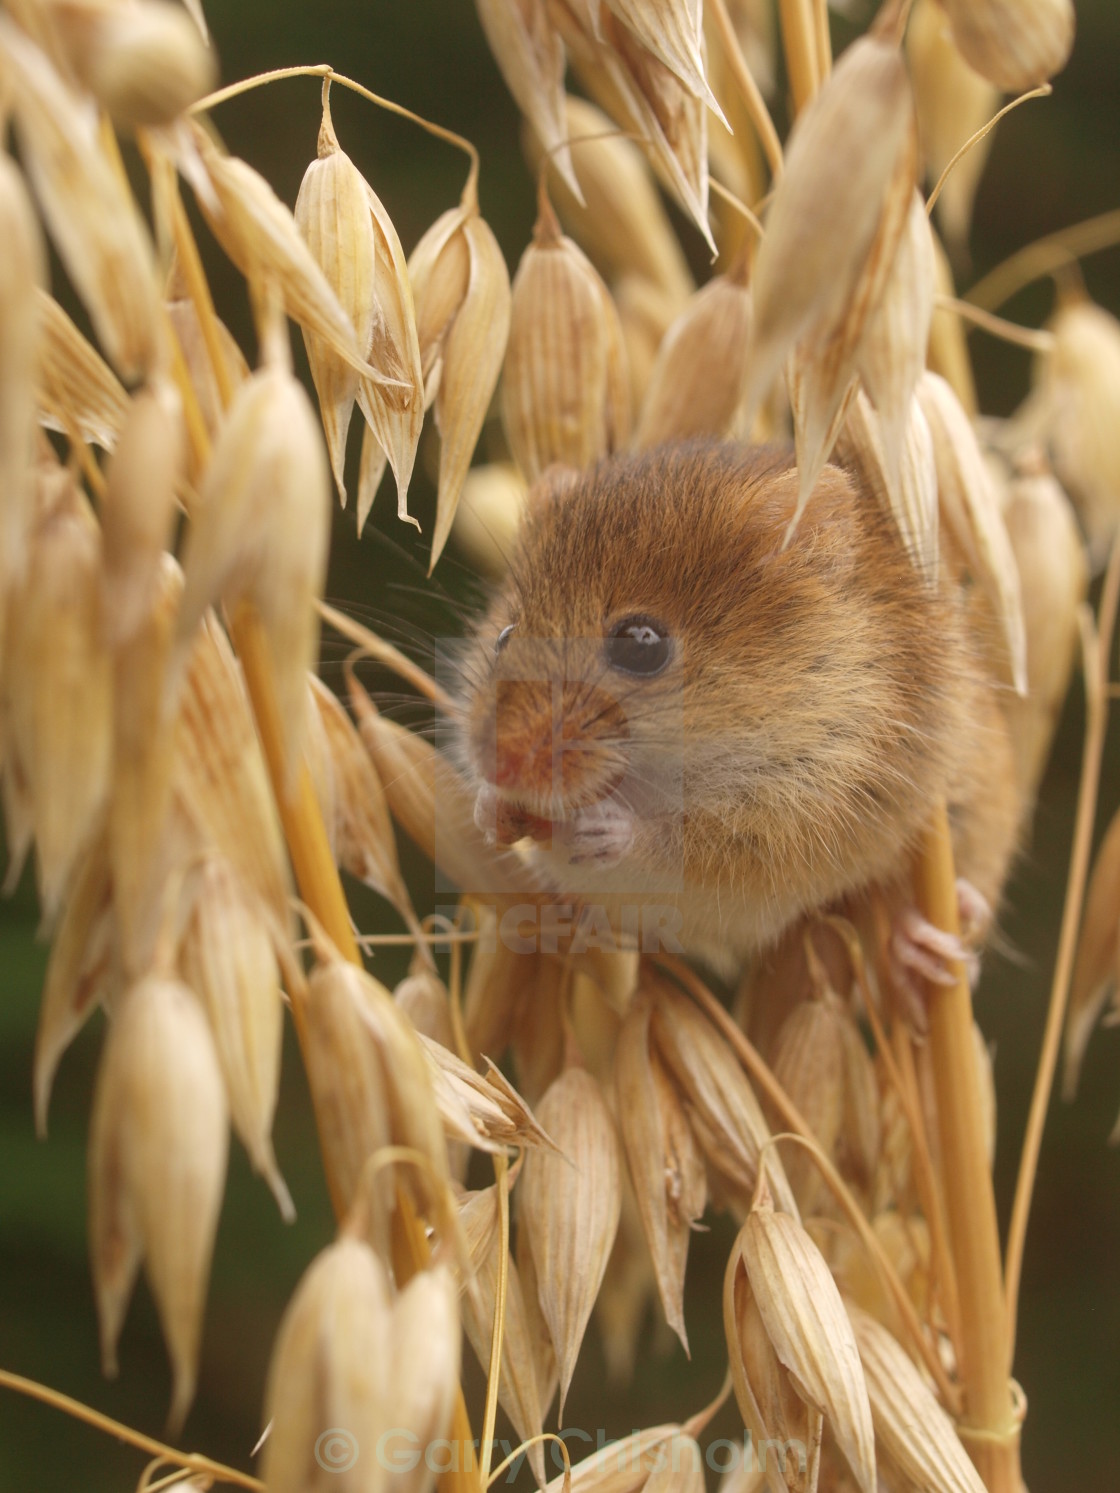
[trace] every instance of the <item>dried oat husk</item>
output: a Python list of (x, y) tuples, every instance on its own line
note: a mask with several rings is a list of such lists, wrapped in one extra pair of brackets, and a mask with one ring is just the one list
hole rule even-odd
[(1022, 612), (1020, 579), (997, 496), (968, 416), (950, 386), (940, 376), (927, 371), (918, 382), (917, 396), (933, 437), (941, 516), (991, 602), (1001, 627), (1006, 650), (1006, 667), (1015, 689), (1021, 693), (1027, 688), (1026, 635)]
[[(917, 1213), (903, 1214), (893, 1208), (875, 1213), (871, 1222), (876, 1237), (921, 1318), (928, 1321), (935, 1308), (932, 1289), (930, 1237), (927, 1222)], [(903, 1337), (906, 1331), (896, 1305), (884, 1287), (882, 1278), (864, 1243), (853, 1232), (845, 1230), (834, 1235), (829, 1264), (834, 1277), (848, 1305), (853, 1301), (898, 1337)]]
[(851, 1326), (829, 1268), (805, 1231), (791, 1215), (775, 1212), (765, 1196), (750, 1211), (730, 1258), (725, 1283), (725, 1323), (730, 1346), (734, 1346), (735, 1317), (727, 1307), (737, 1301), (744, 1275), (775, 1355), (789, 1375), (789, 1385), (806, 1405), (824, 1417), (862, 1493), (875, 1493), (876, 1483), (873, 1429), (867, 1391)]
[(900, 1343), (885, 1327), (853, 1303), (847, 1304), (864, 1372), (880, 1458), (893, 1471), (892, 1486), (932, 1493), (982, 1493), (984, 1484), (958, 1436), (952, 1422)]
[(154, 257), (148, 232), (124, 180), (104, 151), (93, 106), (72, 92), (40, 50), (7, 20), (0, 16), (0, 68), (12, 97), (23, 164), (56, 248), (108, 356), (123, 377), (130, 379), (157, 368), (161, 353)]
[(498, 581), (504, 576), (525, 508), (527, 485), (518, 468), (511, 462), (481, 464), (472, 468), (465, 479), (452, 530), (455, 541), (466, 554), (471, 566)]
[(46, 1136), (48, 1107), (54, 1078), (61, 1057), (96, 1005), (104, 1001), (113, 987), (116, 961), (112, 889), (106, 840), (102, 834), (82, 857), (68, 885), (51, 945), (42, 994), (33, 1061), (33, 1091), (36, 1132)]
[[(634, 142), (621, 136), (610, 118), (588, 101), (569, 95), (564, 100), (566, 126), (584, 200), (576, 199), (555, 165), (555, 155), (549, 158), (548, 190), (564, 228), (588, 255), (604, 277), (611, 281), (632, 273), (648, 281), (682, 304), (695, 288), (691, 272), (650, 173), (647, 156)], [(545, 149), (539, 132), (525, 131), (524, 140), (529, 163), (539, 173)]]
[[(664, 981), (653, 989), (652, 1033), (657, 1054), (675, 1080), (686, 1104), (695, 1135), (710, 1169), (742, 1197), (749, 1197), (757, 1182), (760, 1156), (771, 1135), (758, 1101), (734, 1054), (690, 998)], [(776, 1147), (768, 1147), (763, 1165), (772, 1190), (781, 1207), (796, 1215), (797, 1206)]]
[(408, 975), (394, 987), (393, 998), (420, 1035), (438, 1043), (450, 1051), (456, 1048), (450, 1011), (450, 999), (447, 987), (419, 949), (411, 961)]
[(337, 697), (313, 674), (308, 677), (314, 708), (323, 727), (333, 786), (333, 824), (328, 817), (338, 864), (390, 901), (414, 936), (422, 941), (423, 935), (399, 867), (390, 813), (383, 788), (365, 746)]
[[(926, 174), (931, 185), (936, 183), (956, 153), (997, 111), (999, 99), (998, 90), (967, 63), (956, 46), (945, 10), (934, 0), (916, 0), (907, 28), (906, 47)], [(967, 245), (975, 196), (994, 138), (991, 133), (971, 146), (953, 168), (935, 206), (944, 234), (957, 255), (963, 252)]]
[(570, 1483), (564, 1474), (551, 1479), (544, 1493), (641, 1493), (664, 1458), (666, 1446), (682, 1432), (678, 1424), (665, 1424), (633, 1432), (629, 1436), (608, 1444), (572, 1466)]
[(665, 186), (700, 231), (714, 257), (717, 251), (708, 222), (707, 105), (688, 92), (671, 71), (650, 52), (627, 27), (607, 12), (601, 15), (601, 36), (594, 33), (572, 0), (549, 0), (549, 13), (565, 43), (576, 75), (587, 93), (621, 128), (634, 132), (647, 142), (653, 166)]
[(487, 1076), (480, 1074), (439, 1043), (418, 1034), (426, 1058), (436, 1100), (446, 1120), (450, 1111), (454, 1111), (466, 1121), (467, 1128), (456, 1137), (495, 1152), (511, 1144), (523, 1149), (540, 1148), (557, 1151), (557, 1147), (538, 1122), (523, 1099), (491, 1062)]
[(1011, 733), (1024, 791), (1033, 800), (1043, 774), (1079, 651), (1079, 612), (1087, 596), (1088, 578), (1086, 558), (1072, 507), (1062, 488), (1043, 466), (1033, 471), (1024, 470), (1006, 485), (1003, 502), (1004, 518), (1021, 581), (1026, 637), (1028, 695), (1005, 700), (1003, 706), (1011, 722)]
[(904, 222), (914, 182), (915, 126), (909, 83), (897, 47), (869, 35), (852, 44), (797, 121), (769, 212), (752, 277), (754, 312), (750, 352), (751, 372), (742, 423), (747, 427), (772, 380), (795, 343), (811, 339), (826, 388), (819, 397), (822, 413), (813, 423), (825, 429), (849, 382), (844, 372), (854, 354), (863, 325), (882, 292)]
[(726, 438), (734, 432), (748, 374), (747, 352), (751, 321), (751, 297), (747, 282), (747, 261), (743, 257), (724, 275), (716, 276), (698, 291), (664, 335), (654, 363), (632, 443), (639, 450), (665, 441), (704, 436)]
[(569, 1068), (552, 1084), (537, 1107), (537, 1119), (552, 1138), (562, 1155), (538, 1149), (527, 1155), (520, 1184), (519, 1219), (534, 1257), (540, 1305), (556, 1350), (560, 1376), (560, 1416), (583, 1337), (606, 1268), (619, 1223), (621, 1203), (621, 1179), (618, 1140), (614, 1122), (597, 1083), (584, 1069)]
[(655, 1467), (644, 1487), (643, 1493), (705, 1493), (704, 1459), (697, 1441), (687, 1434), (678, 1434), (671, 1437), (662, 1447)]
[(1047, 442), (1058, 478), (1076, 504), (1088, 537), (1093, 568), (1102, 567), (1120, 520), (1120, 322), (1108, 312), (1087, 300), (1076, 298), (1062, 304), (1047, 326), (1054, 338), (1052, 351), (1037, 358), (1034, 371), (1035, 391), (1031, 398), (1041, 437)]
[(1065, 1031), (1064, 1094), (1069, 1099), (1075, 1094), (1088, 1041), (1110, 995), (1115, 991), (1120, 974), (1120, 815), (1119, 811), (1113, 818), (1097, 855), (1090, 880), (1071, 990)]
[(181, 975), (200, 999), (207, 1014), (223, 1074), (233, 1128), (244, 1145), (256, 1172), (266, 1180), (286, 1221), (294, 1219), (295, 1209), (274, 1157), (271, 1134), (278, 1092), (283, 1021), (283, 999), (270, 926), (233, 866), (223, 857), (213, 855), (194, 870), (188, 893), (189, 911), (178, 954)]
[[(216, 372), (203, 334), (196, 306), (174, 272), (166, 293), (165, 308), (176, 336), (207, 431), (214, 439), (225, 416), (225, 406)], [(224, 323), (215, 316), (212, 324), (219, 348), (227, 384), (234, 391), (250, 377), (250, 370), (243, 353)]]
[(502, 419), (510, 449), (527, 482), (534, 483), (549, 466), (558, 464), (580, 470), (626, 443), (630, 424), (628, 377), (621, 327), (608, 289), (579, 247), (564, 235), (543, 193), (533, 241), (524, 252), (513, 285), (511, 322), (501, 387)]
[(932, 434), (919, 401), (911, 396), (897, 468), (891, 475), (884, 445), (881, 422), (867, 395), (861, 389), (849, 405), (836, 439), (835, 456), (839, 463), (857, 474), (866, 491), (874, 496), (884, 512), (890, 513), (916, 569), (931, 582), (936, 578), (939, 562), (938, 484)]
[(326, 1493), (366, 1493), (386, 1487), (387, 1473), (370, 1463), (383, 1431), (398, 1428), (391, 1416), (393, 1381), (390, 1352), (394, 1323), (391, 1289), (385, 1267), (365, 1242), (346, 1235), (320, 1253), (304, 1273), (280, 1324), (269, 1369), (265, 1414), (272, 1427), (264, 1446), (262, 1474), (270, 1493)]
[(307, 703), (306, 676), (316, 660), (319, 631), (316, 603), (324, 584), (330, 531), (329, 472), (318, 423), (305, 391), (286, 367), (266, 365), (238, 391), (218, 439), (195, 504), (183, 551), (184, 589), (177, 632), (181, 647), (189, 644), (206, 610), (220, 599), (230, 606), (249, 601), (259, 617), (267, 640), (281, 729), (286, 774), (293, 774), (304, 732)]
[(629, 29), (649, 52), (665, 66), (693, 96), (706, 102), (717, 116), (723, 118), (719, 103), (708, 82), (701, 0), (605, 0), (606, 5)]
[(144, 1260), (172, 1364), (173, 1390), (169, 1420), (180, 1427), (194, 1395), (205, 1295), (225, 1176), (228, 1145), (227, 1109), (220, 1068), (204, 1015), (192, 992), (177, 980), (153, 974), (131, 987), (117, 1005), (100, 1060), (91, 1114), (89, 1160), (90, 1245), (105, 1372), (116, 1372), (116, 1343), (139, 1267)]
[(123, 5), (117, 0), (48, 0), (54, 34), (76, 78), (119, 125), (133, 128), (166, 125), (212, 88), (217, 74), (217, 59), (184, 9), (168, 0), (137, 0)]
[[(460, 1347), (460, 1318), (457, 1287), (446, 1265), (419, 1271), (394, 1300), (392, 1318), (388, 1426), (406, 1428), (414, 1446), (429, 1449), (445, 1446), (459, 1389)], [(426, 1451), (413, 1468), (397, 1469), (385, 1483), (397, 1493), (430, 1493), (436, 1482), (435, 1466), (440, 1464)]]
[[(460, 1218), (468, 1244), (477, 1290), (461, 1297), (462, 1325), (484, 1370), (489, 1368), (498, 1272), (499, 1219), (497, 1189), (493, 1186), (465, 1197), (460, 1206)], [(541, 1435), (543, 1409), (520, 1272), (511, 1257), (507, 1261), (505, 1316), (499, 1383), (499, 1401), (522, 1442)], [(526, 1454), (539, 1488), (545, 1484), (545, 1448), (538, 1442)]]
[(449, 534), (464, 481), (501, 369), (509, 331), (511, 291), (505, 260), (492, 232), (480, 215), (470, 182), (461, 206), (442, 215), (423, 236), (411, 254), (407, 266), (415, 304), (419, 348), (425, 391), (425, 408), (433, 404), (441, 440), (436, 522), (430, 564), (433, 569)]
[(134, 395), (106, 473), (106, 489), (100, 512), (102, 532), (102, 619), (108, 643), (115, 647), (130, 641), (148, 616), (158, 590), (164, 552), (170, 548), (177, 514), (176, 494), (184, 476), (185, 442), (179, 396), (172, 385), (158, 384)]
[(108, 796), (112, 745), (112, 669), (100, 630), (101, 535), (87, 503), (68, 471), (44, 464), (36, 475), (38, 515), (30, 537), (24, 579), (10, 594), (4, 685), (7, 704), (6, 747), (27, 786), (37, 849), (40, 900), (47, 920), (53, 918), (73, 866), (96, 832)]
[(666, 1320), (689, 1352), (683, 1312), (683, 1293), (691, 1229), (702, 1216), (708, 1199), (705, 1167), (681, 1097), (651, 1045), (652, 1002), (648, 994), (640, 993), (626, 1016), (618, 1033), (614, 1069), (618, 1119), (634, 1191)]
[[(935, 304), (927, 353), (929, 368), (947, 380), (970, 419), (975, 417), (979, 408), (964, 322), (958, 312), (948, 306)], [(956, 297), (956, 288), (947, 256), (936, 234), (931, 233), (934, 255), (937, 296)]]
[(945, 0), (945, 9), (955, 42), (965, 60), (980, 74), (1005, 92), (1021, 92), (1045, 82), (1064, 68), (1074, 43), (1075, 19), (1072, 0)]
[(626, 348), (630, 379), (632, 408), (641, 410), (663, 338), (681, 310), (679, 300), (654, 283), (638, 276), (625, 276), (615, 288), (615, 300)]
[(34, 294), (39, 315), (40, 342), (37, 390), (42, 422), (47, 429), (76, 433), (83, 441), (112, 450), (130, 408), (128, 395), (113, 372), (53, 298), (40, 289)]
[(568, 141), (574, 131), (565, 113), (564, 75), (566, 64), (564, 45), (549, 17), (546, 0), (476, 0), (476, 7), (488, 45), (518, 107), (554, 163), (555, 169), (577, 201), (581, 199), (580, 183), (575, 172)]
[[(35, 435), (35, 387), (41, 340), (39, 296), (46, 279), (45, 251), (39, 226), (19, 170), (6, 153), (0, 151), (0, 239), (5, 247), (0, 263), (0, 458), (0, 596), (4, 596), (10, 582), (22, 575), (26, 557), (27, 534), (32, 522), (32, 463)], [(0, 644), (4, 629), (0, 623)]]

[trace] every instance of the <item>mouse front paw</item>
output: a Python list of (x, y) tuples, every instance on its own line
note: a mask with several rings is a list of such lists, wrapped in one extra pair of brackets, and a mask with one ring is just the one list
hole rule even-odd
[(556, 827), (559, 832), (554, 843), (558, 843), (571, 865), (590, 864), (609, 868), (622, 862), (633, 848), (635, 837), (634, 817), (631, 811), (614, 799), (603, 799), (578, 811), (572, 819)]

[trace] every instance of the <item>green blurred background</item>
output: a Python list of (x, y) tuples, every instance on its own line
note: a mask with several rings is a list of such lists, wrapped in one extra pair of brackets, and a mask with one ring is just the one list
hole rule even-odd
[[(124, 1330), (117, 1382), (101, 1378), (85, 1243), (85, 1137), (102, 1020), (93, 1020), (62, 1063), (45, 1144), (32, 1134), (30, 1086), (32, 1041), (47, 950), (35, 937), (35, 896), (28, 878), (0, 909), (0, 1365), (50, 1384), (152, 1435), (162, 1434), (170, 1381), (151, 1298), (141, 1284)], [(1120, 1037), (1109, 1031), (1093, 1040), (1077, 1104), (1052, 1106), (1025, 1265), (1016, 1371), (1030, 1399), (1023, 1464), (1033, 1491), (1064, 1488), (1100, 1493), (1120, 1487), (1120, 1159), (1105, 1143), (1120, 1102)], [(481, 206), (514, 266), (532, 229), (532, 191), (518, 148), (518, 118), (486, 49), (471, 0), (416, 0), (300, 5), (293, 0), (212, 0), (207, 9), (226, 80), (284, 65), (328, 61), (375, 90), (469, 136), (482, 152)], [(307, 1261), (333, 1234), (298, 1056), (288, 1043), (275, 1146), (298, 1208), (298, 1223), (286, 1228), (235, 1143), (217, 1245), (196, 1403), (181, 1443), (246, 1468), (260, 1425), (264, 1375), (279, 1315)], [(1097, 0), (1080, 5), (1078, 46), (1050, 101), (1027, 104), (1001, 125), (981, 188), (972, 245), (977, 275), (1034, 237), (1120, 204), (1120, 6)], [(978, 999), (978, 1017), (995, 1050), (1000, 1107), (996, 1181), (1001, 1217), (1006, 1219), (1041, 1028), (1060, 910), (1078, 768), (1082, 697), (1075, 689), (1043, 793), (1033, 841), (1010, 891), (1005, 928), (1017, 958), (989, 958)], [(693, 1243), (688, 1304), (693, 1364), (648, 1321), (632, 1385), (608, 1387), (597, 1335), (589, 1335), (569, 1406), (568, 1425), (611, 1435), (690, 1414), (717, 1390), (723, 1372), (718, 1297), (730, 1231), (720, 1225)], [(426, 542), (395, 523), (387, 487), (361, 544), (353, 539), (351, 515), (338, 521), (331, 594), (417, 640), (454, 630), (470, 580), (451, 558), (435, 587), (423, 581)], [(407, 253), (437, 213), (456, 203), (465, 172), (461, 156), (412, 127), (336, 89), (332, 106), (339, 138), (387, 204)], [(79, 1488), (88, 1493), (134, 1487), (145, 1458), (64, 1416), (0, 1390), (0, 1493)], [(290, 205), (314, 150), (320, 108), (315, 80), (281, 83), (221, 108), (216, 119), (230, 147), (261, 170)], [(1026, 391), (1028, 355), (976, 337), (975, 364), (985, 412), (1007, 414)], [(220, 306), (244, 347), (253, 347), (245, 292), (210, 253)], [(1084, 274), (1092, 296), (1120, 314), (1120, 250), (1088, 260)], [(1052, 291), (1044, 284), (1018, 295), (1005, 314), (1038, 324)], [(1105, 812), (1117, 807), (1120, 761), (1112, 742), (1102, 795)], [(414, 486), (414, 509), (430, 533), (432, 486), (422, 470)], [(430, 900), (431, 870), (416, 858), (407, 864), (419, 904)], [(371, 897), (354, 902), (364, 928), (385, 922)], [(403, 972), (401, 961), (383, 957), (377, 971), (390, 984)], [(327, 647), (326, 676), (337, 683), (340, 649)], [(467, 1384), (476, 1406), (482, 1381), (471, 1361)], [(735, 1436), (736, 1418), (727, 1411), (715, 1434)], [(686, 228), (689, 252), (702, 268), (698, 237)]]

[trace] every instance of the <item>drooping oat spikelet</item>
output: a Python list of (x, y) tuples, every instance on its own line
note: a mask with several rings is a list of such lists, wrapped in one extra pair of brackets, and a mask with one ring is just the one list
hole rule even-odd
[[(993, 116), (998, 106), (998, 90), (967, 63), (954, 43), (946, 13), (935, 0), (916, 0), (907, 29), (906, 50), (914, 92), (921, 147), (929, 182), (935, 184), (958, 149)], [(974, 199), (994, 138), (991, 134), (976, 142), (955, 165), (939, 197), (936, 210), (947, 240), (959, 252), (967, 243)]]
[(605, 0), (608, 7), (634, 34), (649, 52), (669, 69), (691, 94), (707, 103), (719, 118), (723, 113), (707, 79), (701, 0)]
[(270, 929), (231, 863), (217, 855), (198, 866), (189, 887), (189, 915), (178, 955), (183, 977), (199, 997), (208, 1016), (225, 1083), (232, 1125), (245, 1147), (255, 1170), (266, 1179), (286, 1220), (294, 1219), (294, 1207), (273, 1153), (271, 1131), (278, 1091), (283, 1020), (282, 996)]
[(634, 409), (642, 408), (664, 336), (682, 310), (678, 299), (643, 277), (629, 275), (622, 278), (615, 290), (615, 299), (625, 342), (631, 382), (631, 402)]
[(615, 1057), (614, 1077), (618, 1101), (618, 1117), (629, 1169), (666, 1319), (688, 1352), (683, 1310), (683, 1294), (690, 1232), (706, 1207), (707, 1189), (703, 1158), (691, 1129), (681, 1097), (651, 1046), (652, 1001), (640, 993), (619, 1029)]
[(982, 75), (1007, 93), (1030, 89), (1053, 77), (1066, 65), (1074, 41), (1075, 18), (1072, 0), (944, 0), (954, 39), (966, 61)]
[(38, 391), (42, 422), (49, 430), (72, 431), (88, 443), (112, 450), (129, 409), (128, 397), (119, 380), (54, 299), (41, 290), (36, 292), (40, 331)]
[(0, 261), (0, 592), (21, 575), (25, 563), (27, 536), (32, 519), (32, 461), (35, 424), (35, 386), (41, 339), (38, 297), (46, 277), (45, 252), (39, 227), (19, 171), (6, 153), (0, 152), (0, 241), (5, 246)]
[(704, 1461), (698, 1443), (688, 1434), (673, 1435), (659, 1451), (659, 1457), (652, 1473), (644, 1487), (643, 1493), (705, 1493)]
[(116, 1008), (100, 1062), (91, 1118), (89, 1162), (90, 1245), (106, 1373), (114, 1373), (117, 1340), (141, 1260), (145, 1262), (172, 1363), (174, 1382), (170, 1421), (180, 1426), (194, 1394), (205, 1294), (225, 1175), (228, 1144), (227, 1110), (220, 1069), (206, 1020), (191, 990), (177, 981), (154, 974), (129, 988)]
[(892, 477), (889, 471), (879, 416), (865, 393), (860, 389), (849, 405), (837, 436), (836, 453), (841, 463), (858, 473), (868, 493), (873, 495), (883, 511), (891, 514), (915, 567), (930, 583), (936, 578), (939, 560), (938, 486), (932, 434), (919, 400), (911, 395), (897, 466)]
[(207, 608), (222, 598), (230, 606), (247, 599), (259, 614), (269, 645), (288, 773), (294, 771), (303, 732), (307, 701), (306, 676), (316, 657), (319, 629), (315, 604), (324, 584), (330, 525), (329, 474), (319, 426), (305, 391), (286, 367), (266, 365), (238, 391), (213, 452), (192, 516), (183, 554), (185, 583), (178, 628), (180, 645), (189, 644)]
[(428, 1450), (445, 1445), (459, 1384), (461, 1338), (457, 1288), (448, 1268), (439, 1266), (418, 1272), (394, 1301), (391, 1343), (392, 1372), (389, 1389), (389, 1427), (407, 1429), (411, 1444), (427, 1450), (411, 1467), (396, 1469), (384, 1485), (399, 1493), (430, 1493), (436, 1483), (436, 1470), (440, 1464)]
[(514, 280), (511, 323), (502, 381), (502, 418), (511, 451), (528, 483), (536, 481), (547, 467), (556, 464), (582, 469), (625, 443), (630, 425), (628, 377), (620, 323), (607, 287), (577, 245), (561, 233), (548, 201), (543, 198), (533, 241), (526, 249)]
[(399, 1429), (391, 1418), (393, 1300), (386, 1270), (373, 1250), (360, 1239), (345, 1236), (319, 1254), (303, 1276), (281, 1322), (270, 1363), (265, 1414), (273, 1427), (264, 1447), (262, 1473), (269, 1493), (365, 1493), (385, 1487), (385, 1470), (376, 1466), (376, 1449), (383, 1432)]
[(13, 100), (22, 158), (52, 239), (111, 362), (126, 380), (157, 368), (161, 353), (154, 257), (150, 237), (127, 186), (104, 151), (98, 132), (96, 110), (64, 83), (44, 54), (4, 17), (0, 16), (0, 73)]
[(523, 1149), (541, 1148), (555, 1152), (557, 1148), (518, 1093), (494, 1065), (490, 1063), (487, 1077), (480, 1074), (438, 1043), (420, 1035), (436, 1099), (446, 1119), (449, 1108), (453, 1106), (464, 1118), (469, 1129), (458, 1138), (497, 1152), (504, 1145), (514, 1145)]
[(112, 729), (110, 657), (101, 639), (100, 602), (101, 535), (85, 500), (68, 471), (43, 465), (36, 476), (38, 516), (30, 537), (24, 581), (11, 592), (6, 657), (7, 745), (28, 788), (37, 849), (40, 896), (46, 917), (53, 918), (72, 866), (93, 837), (108, 794)]
[(135, 0), (125, 5), (116, 0), (49, 0), (55, 35), (76, 77), (119, 124), (132, 128), (167, 124), (212, 87), (217, 73), (216, 58), (185, 11), (168, 0)]
[(556, 1350), (560, 1376), (560, 1416), (586, 1328), (605, 1271), (618, 1226), (621, 1201), (619, 1146), (615, 1125), (596, 1081), (582, 1068), (569, 1068), (553, 1083), (537, 1107), (537, 1117), (563, 1155), (537, 1150), (527, 1156), (520, 1185), (520, 1222), (534, 1257), (540, 1305)]
[(567, 140), (573, 132), (565, 116), (564, 76), (566, 61), (563, 43), (550, 19), (546, 0), (476, 0), (476, 6), (486, 39), (510, 92), (571, 192), (579, 199), (580, 191)]
[(680, 1425), (665, 1424), (636, 1431), (616, 1442), (612, 1442), (572, 1465), (570, 1483), (566, 1474), (555, 1477), (547, 1484), (546, 1493), (642, 1493), (653, 1473), (662, 1465), (668, 1445), (680, 1434)]
[[(646, 156), (637, 145), (617, 133), (617, 128), (603, 112), (582, 98), (566, 96), (565, 114), (573, 161), (577, 165), (584, 203), (576, 199), (550, 160), (549, 191), (564, 226), (608, 280), (628, 274), (640, 275), (682, 303), (694, 289), (693, 278), (650, 172)], [(538, 135), (526, 130), (525, 141), (530, 163), (539, 171), (543, 158), (542, 140)]]
[(477, 203), (471, 200), (442, 215), (416, 244), (407, 266), (414, 297), (426, 406), (433, 404), (441, 440), (437, 511), (431, 562), (433, 568), (449, 535), (464, 481), (502, 365), (510, 323), (510, 285), (505, 260), (490, 228), (478, 213)]
[(925, 1489), (930, 1493), (982, 1493), (984, 1484), (963, 1446), (950, 1419), (897, 1339), (870, 1315), (851, 1303), (847, 1304), (865, 1376), (880, 1459), (905, 1486)]

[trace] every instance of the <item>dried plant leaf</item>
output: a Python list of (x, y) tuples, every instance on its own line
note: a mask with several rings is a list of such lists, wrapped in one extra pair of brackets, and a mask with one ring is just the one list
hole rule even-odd
[(520, 1220), (527, 1233), (536, 1268), (540, 1305), (556, 1350), (560, 1374), (560, 1406), (561, 1412), (588, 1321), (605, 1271), (618, 1226), (621, 1203), (621, 1182), (618, 1141), (614, 1123), (596, 1081), (583, 1069), (570, 1068), (555, 1081), (538, 1105), (538, 1118), (563, 1155), (537, 1149), (527, 1155), (520, 1185)]
[(41, 336), (38, 393), (43, 422), (48, 429), (73, 430), (81, 439), (111, 451), (129, 410), (129, 399), (119, 380), (54, 299), (39, 289), (36, 294)]
[(191, 991), (178, 981), (152, 976), (131, 987), (116, 1009), (99, 1066), (90, 1126), (89, 1187), (91, 1253), (106, 1372), (114, 1373), (116, 1342), (140, 1258), (144, 1257), (173, 1368), (172, 1425), (180, 1427), (194, 1394), (205, 1294), (226, 1169), (229, 1126), (220, 1069), (206, 1021)]
[(0, 69), (13, 99), (22, 159), (53, 241), (111, 362), (127, 380), (157, 367), (161, 352), (154, 256), (148, 232), (124, 180), (104, 152), (93, 105), (73, 93), (40, 50), (4, 17), (0, 17)]

